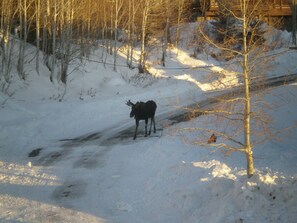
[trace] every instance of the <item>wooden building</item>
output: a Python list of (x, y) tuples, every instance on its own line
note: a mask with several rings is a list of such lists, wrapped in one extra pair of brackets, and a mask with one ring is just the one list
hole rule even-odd
[[(291, 17), (292, 15), (292, 0), (262, 0), (257, 9), (255, 12), (256, 15), (267, 17)], [(215, 17), (218, 15), (220, 8), (219, 4), (219, 0), (208, 0), (208, 9), (206, 9), (205, 14), (204, 16), (208, 18)], [(240, 11), (239, 0), (231, 0), (227, 2), (231, 5), (231, 10), (237, 15)], [(258, 0), (252, 0), (250, 0), (255, 2), (249, 5), (254, 6)]]

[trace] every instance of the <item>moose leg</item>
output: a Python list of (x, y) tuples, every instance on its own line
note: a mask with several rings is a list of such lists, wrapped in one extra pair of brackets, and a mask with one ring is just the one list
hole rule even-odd
[(149, 132), (149, 136), (151, 133), (152, 123), (153, 119), (151, 117), (150, 127)]
[(154, 126), (154, 133), (156, 133), (155, 120), (154, 116), (152, 119)]
[(145, 138), (147, 135), (147, 129), (148, 119), (145, 119)]
[(135, 131), (133, 139), (134, 141), (136, 139), (137, 133), (139, 122), (139, 120), (136, 120), (136, 124)]

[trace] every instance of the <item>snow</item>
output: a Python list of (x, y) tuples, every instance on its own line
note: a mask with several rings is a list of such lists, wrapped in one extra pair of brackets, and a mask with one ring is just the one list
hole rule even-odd
[[(190, 143), (185, 138), (196, 137), (193, 132), (179, 132), (180, 129), (201, 125), (207, 116), (199, 117), (192, 121), (169, 125), (164, 118), (185, 106), (204, 99), (213, 94), (218, 94), (241, 83), (237, 76), (237, 65), (223, 66), (221, 62), (201, 54), (194, 58), (190, 56), (192, 52), (189, 45), (194, 37), (183, 35), (182, 47), (177, 56), (174, 48), (169, 49), (166, 69), (157, 64), (160, 55), (151, 55), (151, 70), (153, 77), (146, 75), (137, 76), (137, 69), (133, 70), (119, 66), (114, 73), (112, 66), (90, 61), (83, 67), (70, 75), (66, 91), (59, 83), (50, 84), (49, 73), (43, 66), (39, 76), (34, 71), (34, 59), (28, 72), (28, 80), (24, 83), (18, 80), (10, 87), (11, 98), (0, 92), (0, 222), (134, 222), (141, 223), (160, 222), (165, 223), (210, 222), (214, 223), (297, 222), (297, 165), (296, 134), (297, 88), (296, 84), (285, 85), (272, 89), (264, 95), (264, 101), (271, 106), (266, 111), (272, 118), (271, 126), (277, 133), (278, 138), (273, 138), (255, 147), (254, 152), (256, 173), (251, 179), (246, 176), (246, 162), (243, 154), (235, 153), (226, 156), (220, 151)], [(147, 138), (142, 137), (143, 122), (139, 128), (140, 132), (135, 142), (129, 135), (123, 138), (114, 137), (125, 129), (134, 129), (134, 120), (129, 118), (129, 108), (124, 104), (130, 98), (132, 101), (154, 99), (158, 105), (156, 119), (158, 132)], [(289, 33), (279, 31), (266, 42), (271, 43), (278, 36), (283, 42), (265, 55), (274, 55), (265, 74), (268, 77), (297, 73), (297, 51), (287, 49)], [(27, 157), (35, 149), (41, 149), (36, 157)], [(98, 61), (99, 49), (93, 52), (92, 59)], [(195, 24), (183, 27), (187, 30), (193, 30)], [(119, 58), (119, 64), (125, 64), (125, 58)]]

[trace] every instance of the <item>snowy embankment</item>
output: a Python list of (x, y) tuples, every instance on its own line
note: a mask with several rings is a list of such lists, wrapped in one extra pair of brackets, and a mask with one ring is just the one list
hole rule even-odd
[[(175, 130), (202, 125), (207, 116), (200, 117), (190, 122), (184, 122), (169, 127), (166, 122), (158, 122), (158, 118), (184, 106), (202, 100), (229, 87), (238, 85), (241, 81), (236, 78), (237, 65), (223, 66), (220, 62), (201, 54), (196, 58), (190, 57), (190, 52), (185, 47), (176, 57), (176, 50), (172, 49), (168, 54), (167, 67), (176, 69), (165, 69), (157, 65), (152, 66), (151, 71), (157, 77), (151, 78), (144, 76), (134, 79), (130, 78), (138, 71), (119, 67), (117, 73), (113, 72), (111, 67), (104, 68), (102, 64), (93, 62), (87, 63), (82, 72), (75, 72), (70, 76), (66, 96), (59, 102), (64, 89), (59, 89), (58, 84), (49, 84), (48, 71), (44, 70), (40, 75), (30, 74), (26, 83), (18, 83), (14, 86), (16, 91), (10, 99), (1, 93), (0, 122), (0, 222), (133, 222), (137, 223), (146, 222), (178, 223), (207, 222), (216, 223), (295, 222), (297, 218), (297, 148), (296, 128), (290, 128), (296, 124), (297, 97), (297, 85), (293, 84), (276, 88), (265, 95), (264, 100), (273, 107), (267, 111), (271, 116), (273, 129), (279, 130), (278, 136), (280, 140), (274, 138), (254, 148), (256, 175), (248, 180), (245, 171), (246, 166), (244, 155), (236, 153), (226, 156), (219, 151), (186, 143), (183, 137), (195, 137), (193, 131), (179, 135)], [(127, 139), (114, 143), (101, 145), (97, 137), (134, 126), (134, 120), (129, 118), (129, 108), (124, 104), (129, 98), (133, 101), (153, 99), (158, 103), (156, 123), (159, 130), (155, 137), (144, 138), (140, 136), (135, 140)], [(280, 45), (280, 49), (268, 52), (275, 55), (266, 72), (267, 77), (297, 73), (297, 52)], [(41, 153), (33, 157), (28, 157), (29, 152), (39, 148)], [(213, 78), (209, 78), (210, 74), (218, 74)]]

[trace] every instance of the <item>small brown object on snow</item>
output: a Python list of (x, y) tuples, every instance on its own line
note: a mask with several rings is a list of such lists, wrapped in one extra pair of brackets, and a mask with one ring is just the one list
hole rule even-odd
[(216, 142), (217, 136), (214, 134), (212, 134), (208, 140), (208, 144)]

